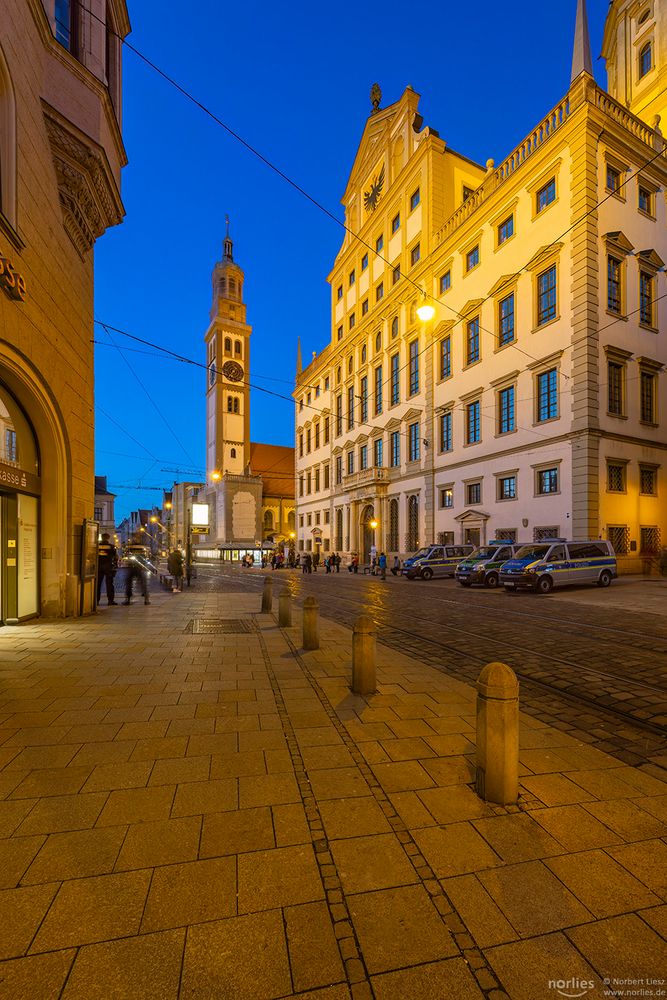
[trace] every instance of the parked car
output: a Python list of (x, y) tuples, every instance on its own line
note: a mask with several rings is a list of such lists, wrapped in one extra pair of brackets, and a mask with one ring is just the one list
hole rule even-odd
[(493, 541), (477, 548), (456, 567), (455, 577), (462, 586), (469, 587), (476, 584), (491, 588), (497, 587), (500, 579), (500, 571), (503, 564), (512, 558), (521, 547), (519, 544), (502, 541)]
[(409, 579), (420, 578), (424, 580), (429, 580), (434, 577), (453, 577), (458, 563), (475, 548), (471, 545), (435, 545), (422, 548), (412, 557), (406, 560), (403, 565), (403, 574)]
[(520, 588), (529, 588), (541, 593), (549, 593), (554, 587), (587, 583), (594, 583), (602, 587), (608, 587), (617, 574), (617, 561), (612, 545), (606, 540), (569, 541), (564, 539), (548, 539), (520, 547), (515, 556), (503, 565), (500, 574), (500, 581), (508, 592)]

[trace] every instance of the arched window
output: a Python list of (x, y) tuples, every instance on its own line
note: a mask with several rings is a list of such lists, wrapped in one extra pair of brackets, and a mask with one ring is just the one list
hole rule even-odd
[(0, 209), (12, 226), (16, 227), (16, 106), (13, 86), (4, 55), (0, 47)]
[(353, 359), (351, 355), (348, 359), (348, 374), (351, 374), (353, 371)]
[(398, 499), (393, 498), (389, 502), (389, 527), (387, 543), (389, 551), (394, 552), (398, 552), (399, 548), (399, 508)]
[(231, 342), (231, 338), (226, 337), (224, 341), (224, 349), (226, 354), (231, 354), (232, 346)]
[(229, 297), (234, 297), (236, 292), (236, 284), (235, 280), (231, 277), (229, 277), (228, 281), (229, 293)]
[(336, 524), (335, 547), (338, 552), (343, 549), (343, 511), (341, 507), (336, 510)]
[(227, 410), (229, 413), (233, 412), (233, 400), (231, 396), (227, 398)]
[(230, 457), (232, 458), (236, 458), (237, 456), (236, 452), (236, 448), (231, 448), (230, 453)]
[(648, 42), (640, 49), (639, 58), (639, 79), (643, 78), (652, 68), (652, 42)]
[(234, 343), (234, 353), (239, 356), (241, 356), (242, 352), (242, 346), (240, 341), (236, 340)]
[(340, 384), (341, 380), (341, 369), (339, 366), (337, 369), (336, 376), (336, 380), (337, 384)]
[(288, 529), (292, 532), (295, 528), (295, 513), (293, 510), (289, 512), (287, 522), (288, 520)]
[(367, 358), (367, 349), (365, 345), (362, 347), (361, 356), (361, 360), (362, 364), (366, 362)]
[(391, 334), (392, 338), (397, 338), (399, 331), (399, 321), (398, 316), (395, 316), (392, 321), (391, 326)]
[(406, 538), (406, 550), (410, 552), (418, 550), (419, 544), (419, 497), (416, 495), (411, 495), (408, 499), (407, 513), (408, 517), (408, 528)]
[(375, 349), (376, 353), (380, 351), (382, 346), (382, 335), (379, 331), (376, 336), (375, 343)]
[(273, 511), (267, 509), (264, 514), (263, 522), (265, 531), (273, 531), (274, 525)]
[(239, 401), (238, 397), (235, 397), (233, 401), (233, 412), (237, 414), (239, 413)]

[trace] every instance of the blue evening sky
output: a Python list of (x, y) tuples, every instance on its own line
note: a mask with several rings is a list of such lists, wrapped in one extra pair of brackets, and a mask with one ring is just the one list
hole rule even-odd
[[(343, 220), (341, 199), (367, 116), (371, 83), (380, 82), (385, 107), (398, 99), (408, 83), (420, 94), (423, 118), (451, 147), (482, 163), (492, 156), (498, 163), (562, 97), (569, 84), (576, 0), (459, 3), (387, 2), (379, 5), (247, 2), (239, 5), (200, 0), (190, 10), (172, 0), (128, 0), (133, 30), (128, 40)], [(122, 176), (126, 221), (99, 240), (96, 250), (96, 318), (203, 363), (203, 336), (209, 321), (212, 268), (221, 255), (225, 213), (229, 213), (236, 259), (246, 273), (245, 296), (251, 326), (251, 378), (253, 385), (291, 395), (298, 335), (302, 339), (304, 362), (328, 343), (330, 320), (328, 274), (343, 237), (340, 229), (126, 48), (124, 52), (124, 133), (129, 162)], [(131, 510), (160, 503), (162, 493), (145, 487), (169, 487), (173, 481), (204, 479), (204, 370), (139, 352), (143, 347), (114, 333), (114, 346), (96, 346), (96, 470), (117, 494), (117, 522)], [(287, 445), (293, 444), (293, 404), (253, 389), (250, 429), (254, 440)], [(604, 64), (598, 58), (608, 0), (588, 0), (595, 74), (605, 84)], [(96, 326), (96, 339), (111, 344), (107, 334)]]

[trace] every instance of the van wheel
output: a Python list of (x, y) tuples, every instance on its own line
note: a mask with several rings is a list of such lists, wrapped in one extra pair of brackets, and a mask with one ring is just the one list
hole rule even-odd
[(499, 583), (499, 578), (497, 573), (491, 572), (485, 577), (484, 581), (484, 585), (486, 588), (493, 589), (497, 588)]
[(422, 579), (427, 581), (431, 579), (433, 576), (433, 571), (429, 568), (425, 568), (422, 572), (421, 577), (422, 575)]
[(548, 575), (543, 575), (538, 580), (535, 586), (536, 593), (547, 594), (551, 592), (553, 588), (553, 579)]
[(612, 581), (612, 576), (609, 571), (606, 570), (601, 573), (597, 582), (597, 585), (604, 588), (609, 587)]

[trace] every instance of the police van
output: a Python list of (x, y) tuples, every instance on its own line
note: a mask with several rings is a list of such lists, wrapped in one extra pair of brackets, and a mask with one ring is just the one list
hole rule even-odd
[(501, 568), (504, 563), (511, 559), (522, 546), (518, 544), (500, 540), (491, 542), (477, 548), (458, 564), (455, 573), (455, 577), (462, 586), (482, 585), (488, 588), (495, 588), (499, 585)]
[(564, 539), (548, 539), (521, 546), (512, 558), (501, 567), (500, 581), (508, 592), (521, 588), (529, 588), (541, 594), (549, 593), (555, 587), (588, 583), (594, 583), (601, 587), (608, 587), (613, 579), (617, 577), (617, 561), (612, 545), (607, 540), (568, 541)]
[(406, 560), (403, 565), (403, 574), (409, 579), (420, 578), (427, 581), (435, 577), (453, 577), (459, 562), (474, 550), (472, 545), (435, 545), (422, 548), (412, 557)]

